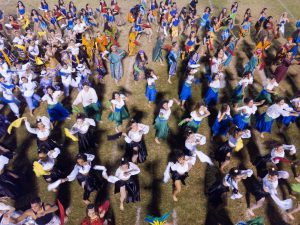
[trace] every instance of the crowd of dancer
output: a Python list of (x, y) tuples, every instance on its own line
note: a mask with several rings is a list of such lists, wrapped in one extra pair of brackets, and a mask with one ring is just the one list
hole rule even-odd
[[(111, 0), (110, 5), (104, 0), (100, 0), (95, 9), (88, 4), (79, 9), (77, 2), (60, 0), (54, 5), (49, 6), (46, 0), (41, 0), (40, 5), (30, 8), (21, 1), (17, 2), (16, 11), (9, 14), (0, 5), (0, 85), (2, 112), (0, 119), (0, 132), (2, 140), (0, 147), (0, 213), (0, 224), (17, 224), (62, 225), (69, 217), (68, 206), (58, 201), (57, 205), (45, 204), (37, 195), (28, 202), (31, 207), (23, 211), (8, 202), (7, 198), (18, 201), (22, 195), (22, 183), (25, 179), (20, 171), (15, 171), (11, 164), (18, 153), (5, 144), (5, 139), (16, 134), (18, 128), (24, 125), (27, 131), (36, 137), (36, 159), (33, 163), (33, 172), (38, 177), (43, 177), (48, 184), (48, 191), (58, 192), (66, 183), (77, 180), (83, 191), (83, 201), (87, 206), (87, 216), (82, 220), (81, 225), (94, 225), (113, 224), (108, 215), (110, 200), (108, 195), (92, 205), (91, 192), (102, 192), (104, 186), (115, 184), (115, 193), (120, 195), (120, 211), (125, 210), (124, 203), (141, 201), (138, 175), (142, 176), (139, 166), (147, 160), (148, 153), (144, 139), (150, 139), (149, 130), (155, 128), (154, 140), (157, 146), (172, 139), (168, 123), (174, 110), (183, 111), (184, 115), (181, 121), (177, 121), (181, 136), (178, 140), (178, 149), (173, 149), (162, 178), (166, 184), (171, 177), (173, 188), (172, 200), (180, 202), (180, 192), (198, 158), (208, 168), (218, 168), (220, 176), (216, 176), (206, 191), (209, 205), (217, 211), (226, 207), (228, 196), (233, 200), (242, 198), (245, 194), (238, 188), (243, 183), (247, 192), (255, 197), (256, 203), (247, 205), (247, 216), (255, 218), (255, 210), (263, 206), (267, 198), (274, 202), (285, 221), (294, 221), (294, 216), (300, 209), (300, 193), (296, 193), (300, 180), (300, 162), (297, 158), (297, 147), (291, 143), (271, 142), (268, 155), (258, 155), (254, 160), (232, 168), (232, 159), (246, 151), (246, 140), (258, 132), (262, 141), (267, 133), (272, 133), (274, 121), (279, 127), (279, 132), (283, 133), (300, 119), (300, 92), (289, 98), (278, 94), (287, 75), (290, 65), (299, 65), (300, 21), (291, 22), (285, 12), (278, 18), (273, 18), (267, 8), (263, 8), (258, 18), (253, 18), (250, 7), (241, 15), (238, 2), (234, 2), (230, 9), (223, 8), (219, 14), (209, 7), (200, 10), (197, 0), (190, 1), (180, 9), (174, 0), (161, 1), (151, 0), (132, 1), (130, 12), (123, 12), (116, 0)], [(118, 87), (124, 74), (122, 61), (126, 56), (133, 61), (131, 80), (142, 88), (146, 82), (145, 96), (149, 109), (157, 104), (157, 94), (156, 83), (166, 78), (168, 82), (163, 88), (173, 88), (174, 77), (179, 77), (180, 91), (178, 95), (161, 101), (153, 126), (144, 124), (130, 115), (131, 108), (126, 105), (128, 100), (135, 102), (125, 91), (115, 91), (106, 106), (101, 103), (99, 96), (104, 94), (99, 88), (113, 81)], [(125, 152), (115, 172), (98, 163), (95, 132), (103, 122), (115, 124), (115, 134), (107, 134), (108, 141), (124, 140)], [(62, 124), (67, 138), (78, 143), (78, 151), (71, 170), (66, 169), (58, 163), (65, 147), (51, 135)], [(237, 52), (250, 37), (257, 45), (246, 52), (249, 59), (247, 63), (236, 68), (238, 80), (231, 92), (228, 88), (230, 81), (228, 71)], [(287, 179), (294, 183), (294, 188), (287, 188), (290, 197), (284, 200), (278, 190), (279, 182), (289, 185)], [(201, 123), (207, 119), (211, 121), (211, 139), (201, 133)], [(128, 47), (122, 49), (119, 42), (121, 30), (123, 36), (125, 27), (129, 27)], [(168, 75), (161, 74), (149, 65), (150, 58), (161, 67), (168, 63)], [(233, 224), (216, 216), (209, 224)], [(148, 57), (143, 48), (153, 42), (152, 57)], [(43, 102), (47, 105), (47, 115), (38, 115)], [(202, 85), (202, 93), (192, 93), (193, 85)], [(203, 147), (208, 141), (215, 148), (205, 153)], [(76, 117), (72, 127), (66, 127), (64, 121)], [(224, 101), (218, 96), (226, 90), (230, 96)], [(108, 118), (102, 118), (102, 110), (110, 110)], [(286, 29), (287, 24), (295, 30), (287, 36)], [(276, 48), (276, 55), (267, 50)], [(192, 96), (196, 96), (197, 102), (193, 104)], [(277, 40), (285, 40), (280, 47)], [(292, 168), (286, 172), (287, 164)], [(125, 121), (130, 123), (125, 129)], [(152, 40), (157, 36), (156, 43)]]

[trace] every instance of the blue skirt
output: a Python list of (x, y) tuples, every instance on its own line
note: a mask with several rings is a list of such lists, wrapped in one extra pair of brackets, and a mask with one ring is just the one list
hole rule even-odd
[(239, 129), (243, 130), (248, 128), (249, 124), (249, 119), (245, 117), (240, 114), (236, 114), (233, 118), (233, 122)]
[(260, 133), (265, 132), (271, 133), (271, 131), (273, 123), (274, 120), (268, 116), (267, 117), (266, 113), (264, 113), (257, 118), (255, 127)]
[(64, 121), (68, 116), (69, 118), (70, 114), (66, 108), (65, 109), (61, 103), (58, 103), (54, 105), (48, 105), (48, 109), (47, 109), (50, 119), (51, 122), (58, 121)]
[(190, 98), (191, 96), (192, 98), (191, 86), (192, 85), (188, 84), (185, 82), (182, 88), (180, 95), (180, 100), (186, 100)]
[(212, 105), (216, 105), (218, 101), (218, 91), (216, 92), (210, 87), (206, 93), (205, 98), (205, 102), (208, 106)]
[(153, 85), (149, 87), (148, 84), (146, 88), (146, 92), (145, 94), (149, 102), (153, 102), (155, 101), (157, 92), (155, 86)]
[(287, 127), (292, 123), (296, 122), (296, 119), (300, 116), (296, 117), (298, 116), (284, 116), (286, 117), (280, 116), (281, 117), (277, 118), (277, 121), (282, 123)]
[(230, 123), (232, 119), (230, 117), (226, 119), (223, 119), (220, 123), (216, 117), (216, 119), (212, 127), (212, 130), (213, 136), (217, 136), (218, 135), (222, 136), (226, 136), (228, 132), (230, 125)]

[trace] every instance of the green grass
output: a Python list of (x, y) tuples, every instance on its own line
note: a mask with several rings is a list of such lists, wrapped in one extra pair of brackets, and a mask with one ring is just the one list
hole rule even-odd
[[(207, 202), (204, 194), (206, 166), (197, 162), (180, 194), (178, 203), (174, 203), (172, 199), (172, 183), (162, 184), (163, 172), (168, 161), (168, 155), (174, 148), (172, 139), (178, 138), (178, 123), (185, 114), (179, 107), (174, 106), (172, 115), (169, 121), (172, 133), (170, 143), (155, 144), (154, 139), (155, 132), (152, 126), (155, 108), (149, 109), (144, 95), (145, 87), (145, 82), (141, 81), (135, 86), (131, 72), (132, 59), (126, 58), (124, 62), (125, 73), (121, 83), (121, 87), (116, 87), (109, 75), (105, 77), (105, 85), (100, 87), (103, 103), (110, 99), (113, 91), (123, 88), (130, 91), (128, 107), (132, 116), (138, 114), (142, 116), (141, 122), (151, 126), (150, 132), (146, 136), (146, 142), (149, 156), (146, 162), (140, 166), (141, 202), (134, 204), (125, 205), (125, 212), (119, 212), (119, 196), (113, 194), (113, 185), (109, 185), (107, 189), (112, 206), (111, 212), (117, 225), (135, 225), (137, 208), (141, 208), (141, 221), (149, 214), (159, 216), (168, 211), (176, 210), (179, 225), (204, 225), (207, 212)], [(96, 141), (99, 145), (98, 151), (99, 161), (109, 168), (109, 173), (113, 173), (117, 167), (124, 151), (121, 147), (125, 141), (110, 142), (106, 141), (106, 134), (114, 134), (114, 125), (107, 120), (109, 110), (104, 108), (103, 117), (104, 123), (100, 125)], [(295, 144), (300, 149), (299, 128), (292, 124), (284, 136), (278, 135), (278, 130), (275, 124), (272, 135), (266, 135), (266, 140), (261, 140), (256, 131), (253, 138), (246, 142), (246, 146), (242, 153), (242, 161), (246, 161), (255, 149), (263, 155), (270, 151), (267, 142), (270, 138), (280, 141)], [(24, 165), (29, 172), (31, 169), (31, 164), (36, 158), (36, 147), (35, 138), (30, 137), (23, 126), (15, 132), (15, 140), (20, 154), (14, 166)], [(178, 98), (178, 82), (182, 74), (178, 73), (177, 77), (173, 80), (173, 85), (167, 84), (167, 65), (163, 66), (150, 62), (149, 67), (154, 69), (158, 76), (157, 89), (162, 94), (164, 99)], [(240, 2), (238, 21), (243, 16), (245, 9), (250, 7), (255, 21), (262, 7), (269, 7), (269, 13), (278, 19), (284, 10), (277, 0), (256, 0), (248, 1), (244, 0)], [(72, 182), (69, 186), (69, 190), (71, 213), (68, 224), (78, 225), (85, 214), (85, 206), (82, 201), (82, 190), (76, 182)], [(228, 211), (233, 223), (245, 219), (246, 202), (244, 198), (233, 201), (229, 199)], [(229, 89), (234, 87), (238, 80), (238, 75), (236, 69), (237, 60), (246, 63), (248, 59), (244, 51), (240, 50), (227, 71), (231, 74), (228, 88), (222, 90), (221, 98), (227, 95)], [(295, 90), (299, 89), (300, 79), (295, 76), (299, 71), (299, 66), (290, 68), (291, 79), (281, 82), (282, 94), (292, 96)], [(39, 194), (45, 202), (54, 202), (57, 195), (46, 191), (46, 182), (41, 178), (33, 180)], [(63, 160), (68, 168), (74, 164), (73, 159), (77, 152), (77, 144), (67, 141), (66, 148), (63, 148)], [(67, 121), (58, 129), (54, 129), (54, 134), (58, 139), (58, 143), (65, 143), (65, 138), (62, 134), (62, 127), (71, 127), (74, 121), (74, 115), (71, 121)], [(282, 0), (296, 18), (300, 16), (298, 8), (300, 1)], [(214, 16), (223, 7), (230, 8), (231, 1), (223, 0), (210, 0), (215, 9)], [(269, 218), (276, 214), (277, 210), (273, 214), (268, 211), (268, 207), (256, 211), (257, 215), (264, 216), (267, 224), (281, 224), (273, 221), (269, 223)], [(122, 29), (119, 41), (123, 49), (127, 49), (128, 23)], [(141, 40), (142, 46), (149, 58), (151, 58), (152, 47), (155, 42), (156, 34), (150, 45), (143, 36)], [(120, 5), (124, 16), (137, 1), (129, 0), (120, 0)], [(15, 13), (16, 1), (8, 1), (0, 0), (0, 6), (5, 5), (5, 12)], [(193, 103), (201, 99), (202, 84), (193, 87)], [(201, 125), (200, 132), (210, 140), (210, 127), (206, 119)], [(88, 2), (94, 8), (98, 1), (74, 1), (78, 9)], [(39, 0), (24, 1), (28, 10), (32, 7), (39, 7)], [(258, 89), (253, 90), (252, 96), (261, 89), (261, 81), (259, 76), (256, 72), (255, 78)], [(207, 153), (213, 150), (214, 144), (209, 142), (200, 149)], [(38, 115), (47, 115), (46, 105), (42, 105), (34, 114)], [(210, 5), (209, 0), (199, 1), (198, 10), (203, 11), (204, 7)], [(235, 156), (231, 166), (239, 165), (241, 161)], [(179, 7), (183, 6), (188, 0), (177, 0)], [(245, 42), (254, 47), (253, 41), (248, 37)], [(240, 184), (241, 192), (245, 193), (244, 187)], [(275, 49), (271, 47), (271, 52), (275, 54)], [(73, 91), (72, 100), (77, 95)], [(48, 0), (51, 6), (54, 1)], [(300, 220), (299, 214), (295, 221)], [(27, 109), (25, 115), (29, 115)], [(291, 178), (289, 182), (295, 182)], [(30, 197), (24, 196), (25, 200)], [(246, 45), (243, 43), (240, 48)], [(91, 200), (96, 196), (92, 195)], [(280, 39), (281, 44), (284, 39)], [(6, 108), (5, 113), (9, 112)]]

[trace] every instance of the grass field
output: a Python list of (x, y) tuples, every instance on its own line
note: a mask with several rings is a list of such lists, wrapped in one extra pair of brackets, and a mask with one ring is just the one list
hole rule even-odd
[[(147, 161), (140, 166), (141, 203), (125, 205), (125, 212), (120, 212), (119, 207), (119, 196), (113, 194), (113, 185), (108, 185), (105, 192), (99, 195), (108, 195), (112, 205), (110, 213), (116, 225), (141, 225), (146, 223), (142, 220), (149, 214), (159, 216), (169, 211), (173, 212), (169, 221), (173, 221), (176, 225), (204, 225), (208, 214), (206, 197), (204, 193), (206, 183), (211, 180), (211, 176), (215, 171), (208, 170), (205, 165), (198, 162), (192, 170), (179, 198), (179, 202), (174, 203), (172, 199), (172, 183), (162, 184), (163, 172), (168, 161), (169, 154), (175, 149), (182, 145), (177, 124), (184, 117), (188, 115), (189, 111), (184, 112), (178, 107), (174, 105), (170, 121), (171, 133), (168, 141), (158, 145), (153, 141), (155, 132), (152, 125), (157, 108), (148, 109), (144, 93), (146, 83), (140, 80), (138, 84), (133, 83), (132, 68), (133, 58), (126, 58), (124, 62), (125, 72), (119, 87), (116, 86), (109, 75), (105, 77), (105, 84), (95, 87), (103, 104), (110, 99), (112, 91), (125, 90), (129, 95), (128, 107), (131, 115), (141, 119), (142, 123), (151, 125), (151, 130), (146, 136), (146, 143), (149, 155)], [(23, 126), (7, 139), (10, 143), (16, 143), (16, 150), (19, 154), (14, 161), (13, 168), (23, 168), (28, 175), (28, 196), (24, 196), (24, 201), (37, 193), (47, 202), (53, 202), (56, 198), (63, 199), (64, 204), (71, 206), (71, 213), (68, 224), (78, 225), (85, 214), (85, 206), (82, 201), (82, 190), (76, 182), (63, 186), (57, 195), (46, 191), (46, 184), (43, 179), (35, 178), (32, 172), (31, 166), (36, 157), (36, 147), (35, 138), (29, 135)], [(275, 124), (272, 136), (267, 134), (265, 139), (261, 140), (257, 132), (253, 131), (253, 137), (247, 141), (245, 147), (240, 155), (234, 157), (232, 166), (246, 162), (254, 155), (259, 154), (263, 155), (269, 152), (268, 144), (271, 139), (296, 145), (300, 150), (300, 143), (299, 124), (293, 124), (284, 135), (279, 134)], [(294, 28), (295, 20), (300, 18), (299, 6), (300, 0), (254, 0), (250, 1), (239, 0), (238, 21), (242, 18), (246, 8), (251, 8), (254, 21), (258, 18), (260, 10), (265, 6), (269, 9), (268, 13), (279, 19), (282, 12), (287, 11), (291, 20), (291, 24), (287, 25), (287, 35), (291, 34)], [(124, 152), (124, 140), (113, 142), (106, 141), (106, 134), (114, 134), (114, 125), (106, 120), (110, 109), (104, 108), (103, 115), (103, 123), (98, 128), (96, 141), (99, 145), (98, 154), (99, 163), (106, 166), (112, 174), (115, 171)], [(238, 69), (246, 63), (251, 52), (255, 45), (251, 37), (247, 37), (239, 47), (238, 51), (226, 73), (228, 78), (228, 86), (221, 91), (220, 101), (226, 101), (239, 79)], [(163, 66), (150, 62), (149, 67), (154, 69), (159, 77), (157, 84), (159, 100), (177, 97), (183, 74), (179, 73), (171, 85), (167, 83), (167, 65)], [(56, 128), (53, 133), (58, 142), (64, 144), (62, 156), (59, 163), (63, 162), (66, 169), (70, 170), (74, 163), (73, 159), (77, 152), (77, 144), (66, 140), (62, 133), (62, 128), (72, 126), (74, 121), (74, 115), (71, 121), (67, 121)], [(300, 71), (299, 66), (294, 66), (289, 69), (289, 77), (280, 84), (280, 91), (283, 96), (292, 97), (300, 86), (300, 78), (296, 76)], [(244, 198), (235, 201), (229, 200), (228, 213), (234, 223), (245, 219), (246, 202)], [(255, 213), (265, 218), (267, 224), (286, 224), (277, 217), (278, 211), (269, 202), (266, 206)], [(215, 16), (224, 7), (230, 8), (232, 0), (201, 0), (198, 5), (198, 12), (202, 12), (205, 6), (213, 6)], [(250, 97), (256, 96), (262, 87), (262, 79), (265, 74), (255, 73), (255, 83), (249, 92)], [(210, 126), (215, 117), (215, 113), (203, 122), (199, 132), (204, 135), (210, 140)], [(16, 12), (16, 0), (10, 1), (0, 0), (0, 9), (4, 8), (5, 13)], [(127, 40), (130, 24), (126, 24), (121, 31), (119, 42), (123, 49), (127, 49)], [(143, 36), (140, 47), (151, 58), (152, 49), (156, 39), (156, 31), (152, 41), (149, 45)], [(120, 6), (124, 16), (137, 1), (133, 0), (119, 0)], [(202, 84), (193, 87), (193, 97), (190, 106), (203, 97)], [(94, 8), (98, 1), (84, 0), (86, 1), (74, 1), (78, 9), (88, 3)], [(28, 10), (33, 7), (38, 8), (40, 0), (32, 0), (24, 2)], [(274, 43), (269, 51), (270, 55), (274, 55), (277, 47), (285, 41), (281, 38)], [(209, 141), (201, 150), (207, 153), (211, 152), (215, 145)], [(47, 115), (45, 104), (35, 111), (35, 115)], [(190, 1), (184, 0), (177, 0), (178, 6), (181, 7)], [(294, 224), (300, 224), (300, 213), (296, 219)], [(241, 193), (245, 193), (244, 186), (240, 185)], [(54, 4), (54, 0), (47, 0), (50, 5)], [(72, 92), (73, 98), (78, 93)], [(24, 116), (29, 116), (27, 109)], [(6, 108), (5, 113), (10, 112)], [(289, 182), (295, 182), (291, 178)], [(255, 199), (251, 197), (251, 203)], [(264, 111), (265, 107), (259, 110)]]

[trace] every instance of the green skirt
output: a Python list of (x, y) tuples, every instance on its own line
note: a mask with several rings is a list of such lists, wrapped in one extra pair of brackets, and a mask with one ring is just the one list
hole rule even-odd
[(201, 121), (198, 125), (194, 120), (190, 121), (185, 125), (190, 128), (191, 128), (191, 130), (195, 133), (197, 133), (199, 128), (201, 124)]
[(129, 114), (125, 107), (122, 107), (119, 111), (111, 112), (108, 117), (108, 118), (110, 121), (114, 121), (116, 125), (116, 126), (120, 126), (122, 123), (122, 121), (129, 118)]
[(155, 136), (158, 138), (162, 139), (166, 139), (169, 133), (169, 129), (168, 122), (167, 120), (161, 120), (158, 116), (155, 120), (155, 124), (154, 126), (156, 130), (156, 132)]

